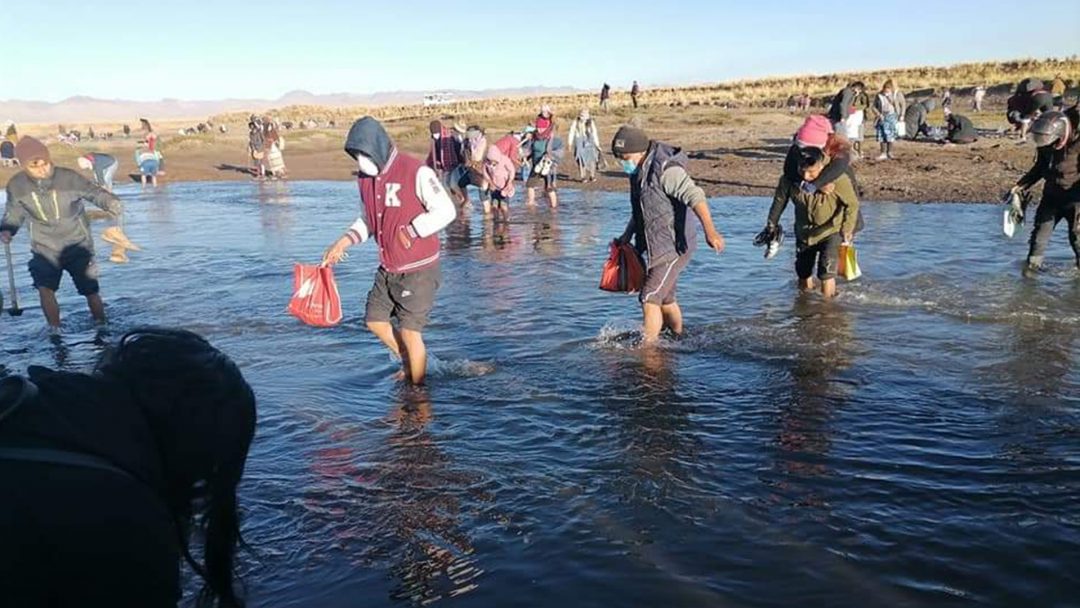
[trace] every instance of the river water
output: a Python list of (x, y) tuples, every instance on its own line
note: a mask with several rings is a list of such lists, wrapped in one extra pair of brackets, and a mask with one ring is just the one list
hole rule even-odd
[(629, 208), (624, 194), (564, 192), (559, 211), (515, 209), (511, 225), (494, 227), (475, 214), (450, 226), (445, 239), (442, 288), (426, 337), (434, 357), (428, 389), (408, 389), (390, 379), (396, 366), (362, 326), (363, 302), (377, 263), (375, 247), (365, 244), (335, 270), (347, 316), (336, 329), (307, 328), (286, 314), (293, 261), (315, 261), (358, 213), (353, 183), (312, 182), (280, 184), (214, 183), (170, 184), (156, 192), (124, 186), (128, 235), (145, 248), (122, 267), (103, 261), (103, 290), (113, 323), (105, 336), (97, 335), (67, 278), (61, 290), (65, 329), (59, 344), (46, 339), (25, 270), (26, 239), (16, 240), (25, 316), (0, 319), (5, 368), (20, 374), (29, 363), (86, 371), (107, 340), (138, 324), (177, 325), (201, 332), (236, 360), (259, 395), (259, 424), (241, 490), (249, 552), (242, 566), (252, 606), (753, 606), (786, 605), (963, 606), (1060, 606), (1080, 604), (1080, 280), (1073, 273), (1063, 225), (1051, 246), (1049, 273), (1033, 281), (1019, 277), (1025, 242), (1003, 238), (996, 206), (868, 204), (859, 249), (864, 276), (832, 303), (795, 294), (792, 243), (770, 262), (749, 243), (764, 221), (766, 200), (716, 199), (710, 202), (729, 249), (719, 257), (702, 246), (679, 285), (688, 335), (649, 352), (626, 337), (640, 322), (635, 298), (596, 289), (607, 243), (623, 227)]

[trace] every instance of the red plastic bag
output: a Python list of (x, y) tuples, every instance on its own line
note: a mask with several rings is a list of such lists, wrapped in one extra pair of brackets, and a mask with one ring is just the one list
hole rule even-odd
[(636, 249), (628, 243), (620, 243), (614, 240), (611, 245), (609, 256), (604, 265), (599, 288), (606, 291), (628, 293), (639, 292), (644, 283), (645, 275), (644, 264)]
[(318, 327), (329, 327), (337, 324), (343, 319), (339, 293), (331, 268), (314, 265), (294, 264), (294, 291), (287, 310), (306, 324)]

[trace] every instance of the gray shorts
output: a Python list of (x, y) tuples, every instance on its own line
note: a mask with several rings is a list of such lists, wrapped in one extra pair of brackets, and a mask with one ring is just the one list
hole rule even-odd
[(647, 269), (644, 284), (639, 296), (639, 302), (661, 305), (672, 304), (676, 302), (676, 283), (681, 273), (690, 261), (692, 252), (688, 252), (671, 260), (652, 265)]
[(429, 315), (434, 304), (435, 294), (441, 282), (441, 273), (439, 265), (435, 265), (410, 273), (391, 273), (381, 267), (378, 269), (373, 286), (368, 295), (366, 306), (366, 322), (390, 322), (392, 317), (397, 317), (401, 329), (421, 331), (429, 321)]

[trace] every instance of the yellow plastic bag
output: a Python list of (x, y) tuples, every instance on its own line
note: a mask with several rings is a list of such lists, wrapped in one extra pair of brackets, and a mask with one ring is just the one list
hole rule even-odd
[(841, 244), (839, 251), (839, 265), (838, 272), (848, 281), (853, 281), (861, 277), (861, 270), (858, 265), (856, 249), (852, 244)]

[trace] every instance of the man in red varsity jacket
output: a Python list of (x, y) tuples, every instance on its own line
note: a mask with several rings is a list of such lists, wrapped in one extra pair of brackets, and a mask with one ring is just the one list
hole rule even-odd
[[(344, 258), (346, 249), (373, 236), (379, 248), (380, 266), (366, 304), (367, 327), (403, 362), (402, 377), (416, 384), (422, 384), (425, 378), (427, 357), (421, 333), (428, 320), (440, 282), (439, 254), (440, 248), (439, 232), (455, 219), (456, 211), (454, 204), (434, 171), (420, 160), (399, 152), (380, 123), (372, 117), (363, 117), (353, 124), (346, 138), (345, 151), (357, 161), (359, 170), (359, 188), (364, 210), (350, 228), (324, 254), (323, 265), (332, 265)], [(398, 328), (391, 326), (392, 316), (398, 319)]]

